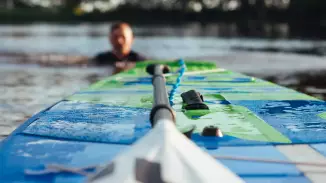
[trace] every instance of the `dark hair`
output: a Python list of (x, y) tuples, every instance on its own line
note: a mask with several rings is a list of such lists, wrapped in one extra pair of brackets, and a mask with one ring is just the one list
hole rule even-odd
[(125, 26), (131, 27), (128, 23), (124, 22), (117, 22), (113, 24), (112, 25), (110, 29), (111, 34), (113, 31), (122, 27)]

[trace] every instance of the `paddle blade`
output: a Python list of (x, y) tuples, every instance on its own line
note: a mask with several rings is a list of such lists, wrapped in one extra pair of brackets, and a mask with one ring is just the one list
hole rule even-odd
[(208, 154), (202, 150), (178, 131), (172, 122), (165, 120), (160, 120), (158, 123), (148, 134), (138, 141), (125, 152), (114, 159), (112, 163), (101, 169), (93, 176), (89, 178), (89, 183), (106, 183), (111, 182), (140, 183), (177, 183), (197, 183), (226, 182), (238, 183), (243, 182), (240, 178)]

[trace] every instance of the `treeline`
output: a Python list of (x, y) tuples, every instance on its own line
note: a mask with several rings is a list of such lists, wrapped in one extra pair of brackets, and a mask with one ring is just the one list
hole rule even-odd
[[(292, 0), (288, 3), (284, 0), (269, 0), (271, 1), (259, 0), (252, 1), (246, 0), (238, 0), (236, 9), (225, 8), (227, 4), (232, 0), (222, 0), (213, 8), (208, 6), (207, 1), (201, 0), (172, 0), (168, 1), (158, 0), (130, 0), (120, 5), (113, 10), (106, 12), (95, 11), (86, 13), (76, 13), (76, 9), (83, 0), (66, 0), (62, 6), (46, 8), (38, 6), (32, 6), (24, 1), (14, 0), (14, 9), (0, 8), (0, 22), (13, 22), (44, 21), (103, 21), (124, 20), (134, 22), (152, 22), (157, 23), (172, 22), (195, 21), (207, 22), (218, 21), (224, 21), (241, 22), (250, 20), (266, 22), (294, 22), (298, 23), (302, 22), (316, 24), (326, 24), (326, 0)], [(194, 11), (190, 5), (194, 2), (200, 5), (200, 11)]]

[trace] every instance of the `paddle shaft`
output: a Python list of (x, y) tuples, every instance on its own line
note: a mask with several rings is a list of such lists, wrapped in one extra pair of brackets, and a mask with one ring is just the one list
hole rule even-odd
[(162, 65), (156, 64), (153, 65), (150, 65), (151, 69), (151, 71), (147, 70), (149, 73), (153, 75), (152, 82), (154, 90), (153, 89), (154, 100), (152, 112), (151, 116), (151, 120), (152, 126), (155, 126), (158, 120), (165, 119), (175, 122), (174, 115), (174, 114), (170, 105), (169, 102), (167, 94), (165, 78), (163, 74), (164, 74), (164, 69), (168, 69)]
[(154, 69), (154, 73), (152, 81), (154, 88), (154, 106), (157, 105), (163, 104), (165, 105), (169, 104), (166, 87), (165, 84), (165, 77), (163, 76), (162, 65), (155, 65)]

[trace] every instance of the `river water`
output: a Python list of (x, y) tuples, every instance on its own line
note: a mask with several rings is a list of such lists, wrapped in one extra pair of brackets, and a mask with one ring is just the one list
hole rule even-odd
[[(234, 24), (214, 24), (202, 25), (198, 23), (191, 23), (179, 25), (134, 25), (134, 32), (136, 36), (134, 50), (138, 51), (153, 59), (176, 59), (181, 58), (213, 61), (222, 67), (254, 76), (266, 79), (311, 95), (324, 99), (326, 91), (325, 71), (326, 67), (326, 41), (322, 40), (302, 39), (302, 37), (292, 37), (290, 28), (285, 24), (265, 25), (262, 34), (245, 34)], [(92, 57), (98, 52), (110, 49), (107, 38), (107, 33), (110, 25), (106, 23), (100, 24), (88, 24), (84, 23), (71, 25), (34, 23), (26, 25), (0, 25), (0, 114), (0, 139), (6, 136), (20, 124), (37, 112), (68, 95), (85, 87), (99, 79), (107, 76), (106, 68), (86, 68), (78, 66), (60, 67), (42, 67), (32, 60), (24, 64), (17, 64), (17, 60), (30, 55), (38, 55), (37, 59), (44, 59), (39, 55), (50, 54)]]

